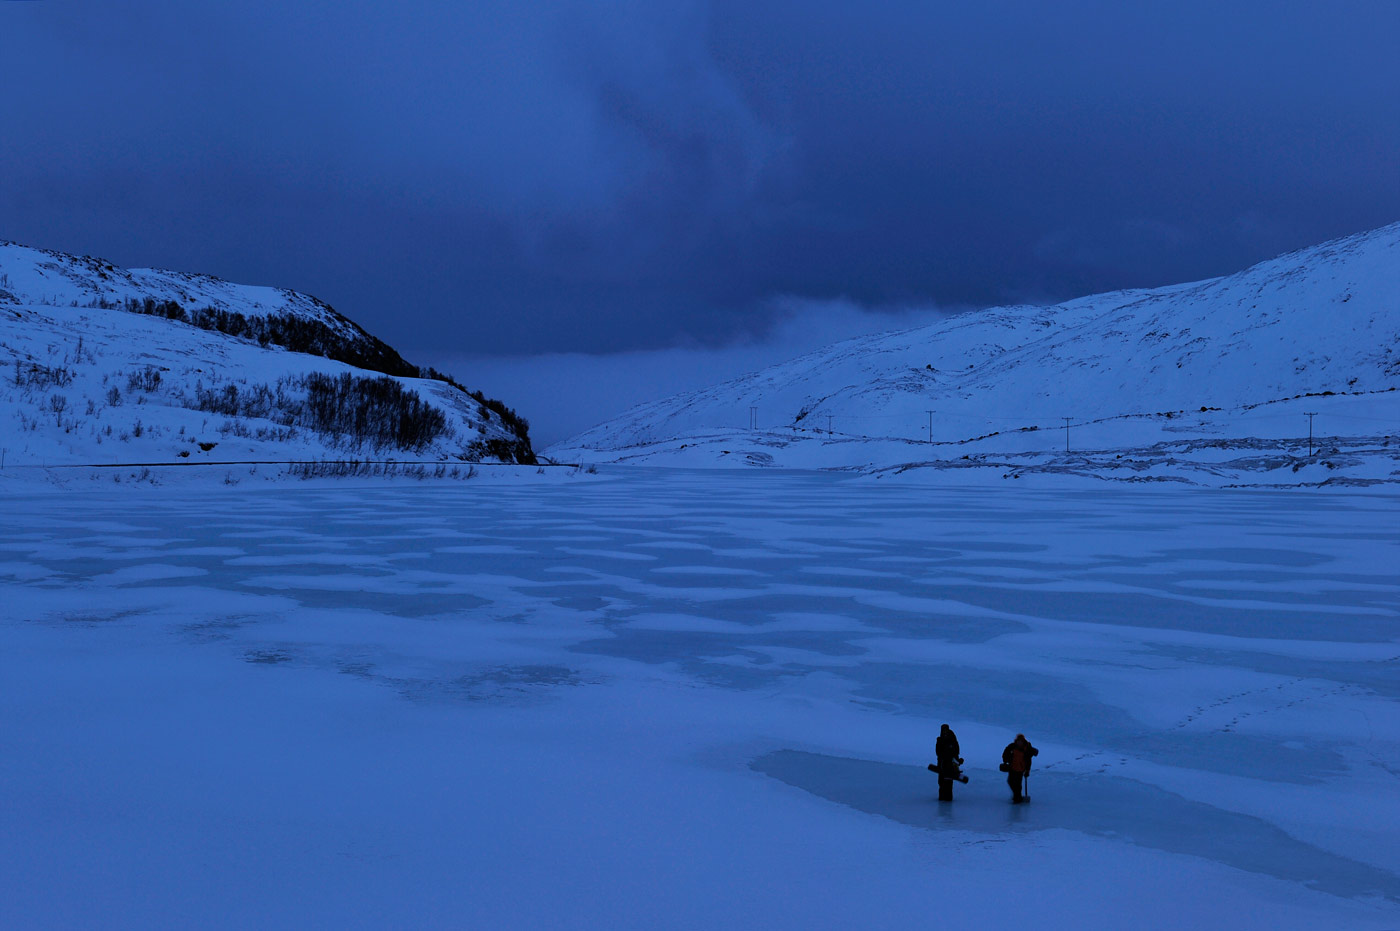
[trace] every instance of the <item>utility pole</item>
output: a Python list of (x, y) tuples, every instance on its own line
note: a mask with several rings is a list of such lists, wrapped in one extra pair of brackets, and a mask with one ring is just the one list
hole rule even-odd
[(757, 429), (757, 405), (751, 405), (749, 409), (750, 415), (749, 429), (753, 430)]
[(1308, 455), (1310, 459), (1313, 454), (1313, 419), (1316, 415), (1316, 412), (1304, 412), (1309, 419), (1309, 433), (1308, 437), (1309, 447), (1309, 451)]
[(1070, 426), (1072, 418), (1070, 417), (1064, 417), (1066, 437), (1065, 440), (1065, 449), (1066, 453), (1070, 453), (1070, 443), (1069, 436)]
[(832, 433), (832, 423), (833, 415), (828, 413), (828, 435), (830, 436)]
[(933, 410), (927, 410), (926, 412), (929, 418), (928, 423), (928, 442), (931, 446), (932, 440), (932, 419), (934, 412)]

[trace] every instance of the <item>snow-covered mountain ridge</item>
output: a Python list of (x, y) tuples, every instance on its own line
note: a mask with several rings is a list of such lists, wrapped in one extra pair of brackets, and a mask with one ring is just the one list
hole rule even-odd
[[(1308, 423), (1303, 410), (1317, 411), (1326, 436), (1388, 437), (1400, 424), (1400, 353), (1400, 227), (1399, 223), (1268, 260), (1234, 275), (1188, 284), (1094, 295), (1050, 307), (1005, 307), (965, 313), (925, 327), (849, 340), (720, 385), (642, 405), (549, 451), (559, 457), (707, 466), (737, 464), (883, 469), (957, 459), (1015, 471), (1018, 464), (997, 458), (1024, 454), (1063, 454), (1067, 417), (1071, 452), (1107, 451), (1122, 461), (1123, 451), (1188, 440), (1306, 440)], [(1307, 395), (1325, 399), (1329, 417)]]
[(393, 349), (318, 299), (288, 289), (239, 285), (210, 276), (149, 269), (122, 269), (102, 260), (0, 242), (0, 450), (8, 466), (353, 458), (533, 462), (526, 423), (500, 402), (469, 391), (436, 372), (411, 365)]
[(97, 258), (38, 249), (0, 240), (0, 305), (61, 306), (125, 310), (192, 322), (192, 315), (201, 315), (198, 325), (286, 346), (288, 324), (300, 330), (291, 348), (333, 358), (392, 375), (418, 376), (419, 371), (388, 346), (317, 298), (288, 289), (235, 284), (213, 276), (156, 269), (123, 269)]

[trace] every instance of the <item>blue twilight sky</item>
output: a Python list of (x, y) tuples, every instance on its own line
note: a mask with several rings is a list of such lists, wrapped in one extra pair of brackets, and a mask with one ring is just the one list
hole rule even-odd
[[(702, 380), (757, 359), (865, 329), (885, 329), (933, 312), (992, 303), (1052, 301), (1116, 287), (1155, 285), (1227, 273), (1282, 251), (1400, 220), (1400, 2), (881, 2), (468, 0), (463, 2), (0, 1), (0, 238), (105, 257), (122, 265), (157, 265), (309, 290), (418, 360), (516, 367), (498, 383), (521, 390), (533, 378), (530, 360), (572, 358), (597, 382), (648, 353), (715, 355)], [(670, 390), (663, 363), (627, 399)]]

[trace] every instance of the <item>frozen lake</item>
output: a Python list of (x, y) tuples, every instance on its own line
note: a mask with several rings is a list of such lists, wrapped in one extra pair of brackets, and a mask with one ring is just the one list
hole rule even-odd
[[(0, 502), (0, 818), (0, 926), (851, 927), (885, 922), (998, 921), (1013, 893), (1036, 926), (1391, 927), (1400, 916), (1400, 499), (1392, 495), (1133, 489), (950, 488), (802, 473), (633, 471), (537, 482), (361, 483), (9, 493)], [(941, 806), (927, 764), (941, 722), (958, 731), (972, 781)], [(996, 763), (1017, 730), (1040, 747), (1029, 806), (1013, 807)]]

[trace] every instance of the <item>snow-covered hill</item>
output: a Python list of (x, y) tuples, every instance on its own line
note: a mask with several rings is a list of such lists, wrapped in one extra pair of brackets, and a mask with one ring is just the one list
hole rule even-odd
[(0, 242), (0, 456), (7, 467), (340, 459), (439, 460), (533, 462), (526, 424), (503, 404), (408, 363), (397, 352), (319, 300), (287, 289), (238, 285), (205, 275), (116, 267), (104, 261)]
[[(927, 327), (854, 339), (716, 386), (646, 404), (549, 450), (556, 457), (698, 466), (737, 464), (881, 470), (914, 466), (960, 470), (981, 465), (1006, 475), (1053, 471), (1136, 478), (1168, 477), (1211, 484), (1321, 481), (1346, 475), (1361, 480), (1396, 479), (1395, 434), (1400, 420), (1400, 223), (1282, 256), (1228, 277), (1163, 288), (1106, 293), (1047, 307), (994, 308), (960, 315)], [(1308, 457), (1308, 410), (1333, 459)]]

